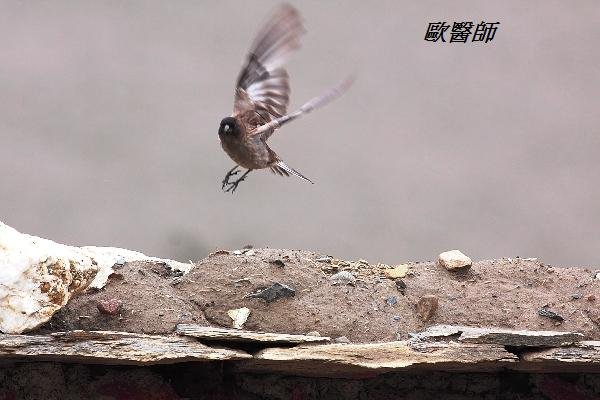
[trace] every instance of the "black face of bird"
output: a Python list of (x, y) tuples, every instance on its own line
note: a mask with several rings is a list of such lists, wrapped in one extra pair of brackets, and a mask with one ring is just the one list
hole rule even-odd
[(235, 118), (231, 117), (227, 117), (221, 120), (219, 131), (218, 132), (220, 136), (225, 135), (232, 135), (230, 136), (236, 135), (238, 131), (238, 127)]

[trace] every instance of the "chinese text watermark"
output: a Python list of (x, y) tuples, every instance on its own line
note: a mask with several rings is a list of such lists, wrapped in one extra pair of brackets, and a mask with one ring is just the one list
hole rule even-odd
[(482, 42), (487, 43), (493, 40), (500, 22), (487, 23), (484, 21), (476, 25), (472, 22), (466, 21), (464, 22), (453, 22), (451, 27), (447, 22), (439, 22), (429, 23), (427, 29), (425, 36), (425, 41), (436, 42), (465, 43), (471, 38), (470, 42)]

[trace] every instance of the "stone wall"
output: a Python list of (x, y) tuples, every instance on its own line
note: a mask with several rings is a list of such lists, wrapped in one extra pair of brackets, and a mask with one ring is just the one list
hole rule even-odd
[(358, 379), (313, 378), (268, 374), (235, 373), (219, 362), (211, 363), (189, 363), (146, 367), (91, 365), (35, 362), (3, 364), (0, 370), (0, 400), (78, 400), (82, 399), (125, 400), (173, 400), (177, 399), (220, 400), (309, 400), (313, 399), (330, 400), (360, 399), (377, 400), (475, 400), (488, 399), (571, 400), (590, 400), (600, 398), (600, 374), (544, 374), (520, 372), (476, 373), (427, 372), (391, 373), (372, 378)]

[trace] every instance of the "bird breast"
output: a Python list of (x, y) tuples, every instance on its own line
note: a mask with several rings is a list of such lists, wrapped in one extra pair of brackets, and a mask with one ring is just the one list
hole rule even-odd
[(242, 167), (249, 169), (257, 169), (266, 168), (271, 162), (271, 153), (266, 144), (258, 136), (248, 136), (234, 137), (227, 135), (220, 136), (222, 147), (232, 160)]

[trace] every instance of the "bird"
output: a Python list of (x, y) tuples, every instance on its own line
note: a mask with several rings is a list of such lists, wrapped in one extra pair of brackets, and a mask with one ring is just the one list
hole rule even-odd
[[(285, 124), (326, 104), (346, 91), (354, 80), (354, 76), (349, 76), (322, 94), (308, 101), (294, 112), (288, 113), (290, 94), (289, 76), (284, 66), (291, 54), (300, 48), (300, 38), (306, 31), (299, 13), (294, 7), (288, 4), (282, 4), (276, 8), (256, 36), (244, 61), (236, 82), (233, 111), (231, 116), (223, 118), (219, 127), (218, 134), (222, 148), (236, 164), (226, 175), (222, 182), (222, 191), (233, 193), (251, 171), (269, 168), (273, 173), (283, 176), (293, 175), (312, 184), (311, 180), (284, 162), (278, 154), (269, 147), (267, 141), (274, 132)], [(230, 180), (240, 172), (240, 167), (248, 170), (235, 180)]]

